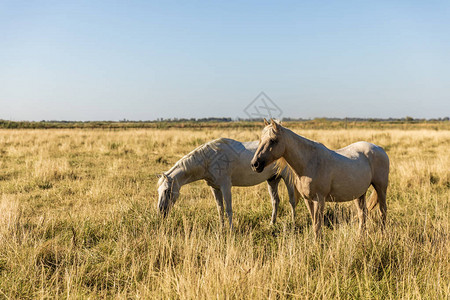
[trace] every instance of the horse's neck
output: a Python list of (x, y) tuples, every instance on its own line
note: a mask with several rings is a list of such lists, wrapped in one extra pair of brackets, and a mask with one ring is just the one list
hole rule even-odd
[(178, 166), (177, 166), (167, 175), (171, 176), (173, 178), (174, 182), (176, 182), (179, 188), (184, 185), (203, 178), (203, 173), (201, 169), (200, 168), (196, 168), (188, 170), (185, 169)]
[(297, 173), (300, 176), (304, 174), (304, 171), (307, 164), (313, 157), (316, 153), (316, 147), (313, 142), (296, 134), (289, 129), (283, 128), (285, 135), (286, 139), (285, 148), (285, 152), (283, 156), (288, 163)]

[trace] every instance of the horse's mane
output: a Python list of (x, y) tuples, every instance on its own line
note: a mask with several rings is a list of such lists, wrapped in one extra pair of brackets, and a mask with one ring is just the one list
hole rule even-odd
[(205, 164), (207, 159), (213, 154), (219, 150), (219, 144), (224, 140), (221, 138), (206, 143), (198, 147), (183, 157), (173, 166), (171, 170), (177, 167), (181, 168), (182, 170), (186, 170), (193, 166), (197, 166), (200, 164)]
[(295, 172), (283, 157), (282, 157), (275, 161), (274, 166), (275, 164), (275, 169), (277, 176), (281, 176), (281, 175), (284, 171), (285, 175), (284, 180), (288, 183), (294, 185), (295, 185), (295, 182), (296, 176)]
[[(177, 167), (184, 171), (188, 170), (192, 167), (202, 165), (206, 167), (209, 162), (208, 159), (212, 157), (216, 152), (220, 150), (220, 145), (224, 143), (228, 143), (227, 139), (221, 138), (208, 142), (196, 148), (192, 151), (177, 161), (168, 171), (163, 173), (167, 175), (174, 171)], [(161, 185), (163, 181), (163, 177), (162, 176), (158, 182), (158, 185)]]

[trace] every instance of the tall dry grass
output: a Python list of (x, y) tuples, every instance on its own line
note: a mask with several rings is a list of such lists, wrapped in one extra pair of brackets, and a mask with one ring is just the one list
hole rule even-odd
[(183, 299), (214, 298), (248, 299), (253, 298), (399, 299), (448, 299), (450, 295), (449, 231), (450, 193), (450, 130), (438, 130), (296, 130), (303, 136), (322, 142), (330, 148), (338, 148), (359, 140), (366, 140), (383, 146), (391, 158), (391, 173), (388, 194), (388, 224), (385, 234), (380, 233), (377, 213), (371, 212), (366, 237), (360, 238), (357, 233), (357, 219), (352, 204), (327, 204), (323, 243), (314, 242), (309, 216), (303, 204), (298, 204), (296, 225), (291, 223), (285, 188), (281, 193), (282, 201), (277, 225), (270, 226), (271, 203), (264, 184), (248, 188), (233, 188), (233, 201), (235, 233), (220, 230), (214, 201), (205, 183), (199, 182), (183, 187), (181, 197), (167, 219), (161, 220), (156, 213), (156, 175), (167, 169), (183, 155), (202, 143), (219, 136), (235, 137), (241, 140), (257, 139), (259, 130), (192, 130), (188, 129), (103, 131), (95, 130), (0, 130), (0, 298), (80, 298), (95, 297)]

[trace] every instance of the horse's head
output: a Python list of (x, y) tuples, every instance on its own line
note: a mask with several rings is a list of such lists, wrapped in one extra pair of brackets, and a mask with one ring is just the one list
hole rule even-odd
[(255, 154), (251, 162), (253, 170), (259, 173), (263, 171), (266, 166), (279, 159), (284, 154), (285, 148), (282, 131), (284, 130), (280, 123), (271, 119), (269, 123), (265, 118), (264, 120), (265, 127), (262, 132), (259, 145)]
[(158, 212), (164, 216), (162, 217), (166, 217), (170, 209), (176, 201), (179, 195), (179, 189), (177, 183), (176, 185), (174, 179), (163, 173), (158, 182), (158, 195), (159, 193), (158, 202)]

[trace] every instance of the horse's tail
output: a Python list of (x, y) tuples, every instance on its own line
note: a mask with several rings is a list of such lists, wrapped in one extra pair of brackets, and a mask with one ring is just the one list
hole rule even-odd
[(367, 204), (368, 202), (367, 207), (368, 211), (370, 211), (374, 209), (378, 203), (378, 195), (376, 190), (374, 189), (369, 198)]
[(367, 202), (367, 208), (369, 211), (375, 208), (379, 203), (381, 207), (385, 207), (386, 197), (386, 191), (388, 183), (389, 171), (389, 158), (387, 154), (383, 148), (376, 146), (374, 154), (370, 157), (372, 170), (375, 170), (372, 180), (371, 184), (374, 189), (369, 198)]

